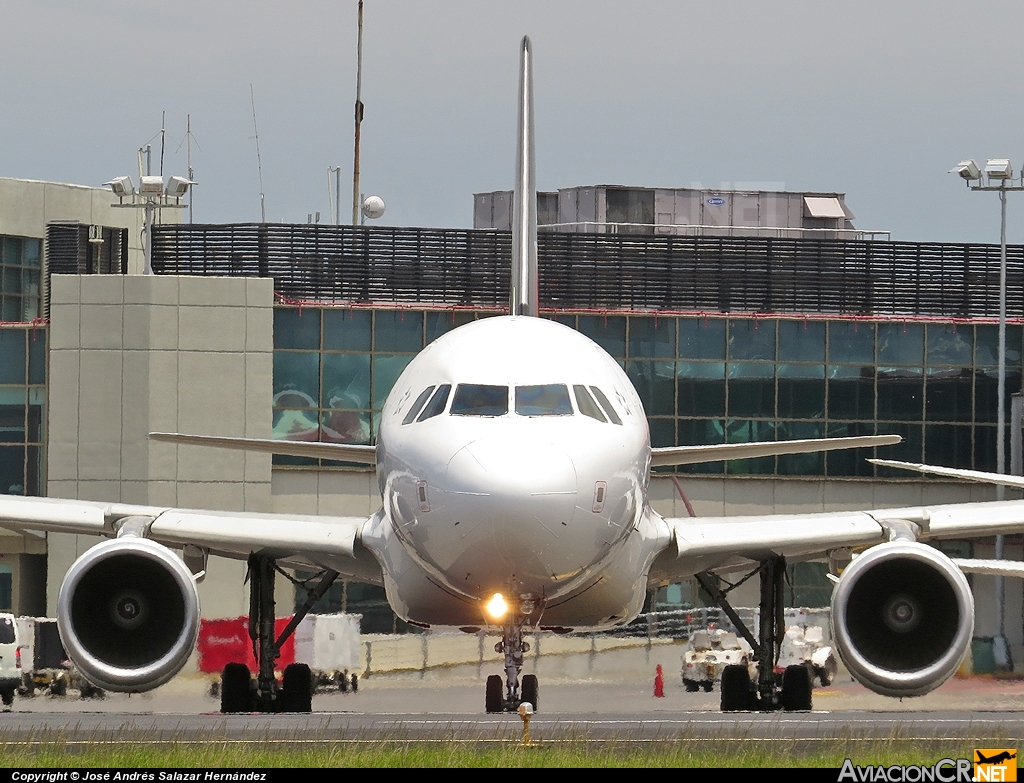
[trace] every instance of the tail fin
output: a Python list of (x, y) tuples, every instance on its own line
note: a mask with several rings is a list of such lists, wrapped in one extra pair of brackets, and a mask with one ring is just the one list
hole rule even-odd
[(510, 315), (539, 316), (539, 301), (537, 259), (537, 205), (534, 163), (534, 139), (532, 57), (532, 46), (528, 36), (524, 36), (521, 43), (521, 57), (518, 114), (518, 134), (516, 176), (513, 198), (512, 265), (510, 288)]

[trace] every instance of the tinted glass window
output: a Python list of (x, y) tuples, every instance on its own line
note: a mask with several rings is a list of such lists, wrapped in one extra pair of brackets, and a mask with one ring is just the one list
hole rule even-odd
[(11, 619), (7, 618), (0, 619), (0, 644), (11, 644), (15, 642), (15, 636), (14, 625)]
[(587, 390), (585, 386), (579, 385), (574, 385), (573, 389), (576, 397), (578, 407), (581, 414), (595, 419), (601, 422), (607, 422), (606, 418), (593, 398)]
[(419, 417), (417, 421), (424, 421), (443, 413), (446, 405), (451, 387), (450, 383), (439, 386)]
[(409, 409), (402, 423), (407, 424), (411, 423), (415, 418), (435, 387), (431, 386), (421, 392)]
[(527, 416), (571, 415), (573, 411), (567, 388), (564, 384), (548, 384), (542, 385), (517, 386), (515, 390), (515, 409), (517, 414)]
[(508, 410), (508, 388), (503, 386), (475, 384), (460, 384), (456, 390), (450, 413), (454, 415), (499, 416), (507, 414)]
[(618, 425), (622, 425), (622, 421), (606, 396), (598, 387), (590, 387), (611, 422)]

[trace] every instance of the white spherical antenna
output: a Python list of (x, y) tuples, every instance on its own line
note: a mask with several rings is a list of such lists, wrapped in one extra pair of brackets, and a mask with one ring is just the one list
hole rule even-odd
[(364, 200), (362, 206), (362, 211), (366, 218), (371, 219), (378, 219), (384, 215), (386, 207), (384, 200), (380, 196), (371, 195)]

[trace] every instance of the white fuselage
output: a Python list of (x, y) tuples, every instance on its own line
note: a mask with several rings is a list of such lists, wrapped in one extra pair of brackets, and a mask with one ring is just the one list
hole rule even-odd
[(596, 344), (570, 328), (548, 320), (521, 316), (488, 318), (457, 329), (434, 341), (410, 363), (395, 385), (382, 411), (376, 459), (383, 506), (364, 532), (363, 541), (382, 563), (389, 600), (401, 616), (416, 623), (473, 626), (488, 622), (482, 607), (494, 593), (537, 604), (536, 625), (590, 627), (620, 623), (640, 611), (646, 590), (646, 576), (654, 556), (668, 541), (667, 527), (646, 506), (651, 454), (646, 416), (636, 392), (618, 363)]

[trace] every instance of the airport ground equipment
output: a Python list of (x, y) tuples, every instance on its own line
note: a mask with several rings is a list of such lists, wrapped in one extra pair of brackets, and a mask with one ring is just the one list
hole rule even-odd
[(20, 635), (16, 619), (11, 613), (0, 613), (0, 698), (5, 709), (10, 709), (13, 702), (15, 692), (20, 687), (22, 678), (22, 650), (20, 646)]
[(741, 665), (752, 667), (753, 652), (751, 646), (744, 640), (738, 638), (735, 632), (716, 628), (695, 631), (692, 635), (687, 649), (682, 656), (682, 682), (687, 692), (695, 692), (701, 689), (707, 692), (712, 691), (715, 683), (720, 680), (725, 667), (731, 665)]
[(19, 696), (33, 696), (37, 690), (45, 690), (53, 696), (64, 696), (72, 679), (72, 667), (60, 639), (57, 621), (53, 618), (24, 616), (17, 619), (21, 639), (23, 674)]

